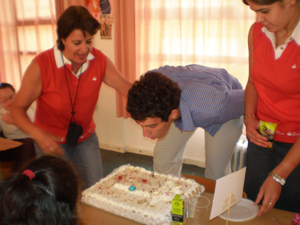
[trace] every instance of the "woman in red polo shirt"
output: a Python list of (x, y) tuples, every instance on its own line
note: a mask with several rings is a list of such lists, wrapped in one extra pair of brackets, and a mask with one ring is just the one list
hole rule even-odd
[[(299, 148), (300, 122), (300, 26), (299, 22), (300, 16), (299, 0), (243, 0), (256, 14), (256, 21), (250, 29), (248, 42), (249, 46), (249, 77), (245, 92), (245, 122), (247, 134), (249, 141), (246, 163), (247, 168), (245, 182), (245, 191), (250, 199), (255, 200), (255, 204), (263, 203), (258, 215), (268, 212), (272, 207), (295, 212), (300, 212), (300, 152)], [(263, 134), (263, 125), (266, 132), (274, 133), (271, 141)], [(276, 127), (275, 131), (268, 126)]]
[[(20, 90), (16, 96), (12, 106), (11, 113), (15, 121), (16, 125), (31, 135), (36, 142), (36, 147), (37, 155), (47, 154), (61, 156), (75, 164), (82, 182), (82, 188), (85, 189), (92, 185), (102, 177), (102, 166), (100, 153), (98, 139), (95, 133), (95, 124), (93, 118), (93, 114), (98, 98), (100, 89), (102, 82), (112, 87), (117, 90), (125, 96), (131, 86), (130, 82), (123, 77), (108, 58), (99, 50), (93, 48), (93, 37), (100, 28), (100, 24), (83, 6), (72, 6), (65, 10), (58, 20), (57, 25), (57, 32), (58, 36), (57, 45), (35, 57), (27, 69), (24, 76)], [(36, 114), (34, 123), (30, 122), (25, 113), (27, 109), (35, 99), (37, 103)]]

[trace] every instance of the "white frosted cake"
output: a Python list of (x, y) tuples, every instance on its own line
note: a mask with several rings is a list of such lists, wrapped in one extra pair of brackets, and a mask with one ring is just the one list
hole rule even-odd
[(204, 187), (193, 180), (184, 178), (180, 178), (169, 175), (165, 175), (145, 170), (144, 168), (138, 167), (134, 167), (130, 165), (123, 165), (101, 180), (94, 185), (83, 192), (82, 199), (83, 202), (112, 213), (141, 223), (154, 225), (159, 224), (169, 225), (172, 221), (171, 213), (172, 207), (172, 201), (175, 195), (178, 194), (188, 197), (196, 195), (199, 195), (205, 191)]

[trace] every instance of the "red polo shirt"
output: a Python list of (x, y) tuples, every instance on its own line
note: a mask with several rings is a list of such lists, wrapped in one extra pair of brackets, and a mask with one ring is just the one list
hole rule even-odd
[[(300, 47), (297, 43), (297, 34), (294, 35), (296, 41), (292, 38), (288, 40), (286, 44), (278, 47), (279, 49), (274, 48), (271, 40), (262, 29), (262, 25), (258, 23), (254, 25), (253, 34), (253, 42), (254, 46), (253, 55), (254, 62), (251, 73), (258, 94), (257, 111), (257, 117), (261, 120), (278, 124), (274, 138), (274, 140), (289, 143), (294, 143), (298, 138), (300, 134)], [(276, 50), (283, 51), (276, 60), (275, 53)], [(270, 37), (274, 34), (269, 34)]]
[(106, 68), (106, 56), (100, 51), (94, 48), (91, 51), (87, 61), (83, 67), (84, 69), (80, 76), (80, 81), (72, 72), (70, 66), (59, 66), (59, 56), (55, 45), (55, 47), (40, 54), (35, 59), (39, 64), (41, 75), (42, 89), (42, 93), (37, 100), (37, 106), (35, 118), (35, 123), (44, 130), (54, 135), (60, 139), (58, 143), (65, 143), (65, 139), (70, 121), (71, 121), (71, 112), (72, 110), (66, 77), (67, 77), (71, 94), (72, 102), (74, 102), (76, 91), (78, 86), (78, 92), (74, 110), (75, 114), (74, 116), (76, 124), (82, 126), (84, 132), (77, 142), (81, 142), (89, 138), (95, 129), (95, 124), (93, 119), (93, 115), (98, 98), (101, 85)]

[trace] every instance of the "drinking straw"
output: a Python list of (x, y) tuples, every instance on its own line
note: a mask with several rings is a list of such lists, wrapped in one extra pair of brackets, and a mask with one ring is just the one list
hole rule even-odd
[(229, 196), (228, 210), (226, 221), (226, 225), (228, 225), (228, 221), (230, 209), (231, 202), (232, 194), (231, 192)]

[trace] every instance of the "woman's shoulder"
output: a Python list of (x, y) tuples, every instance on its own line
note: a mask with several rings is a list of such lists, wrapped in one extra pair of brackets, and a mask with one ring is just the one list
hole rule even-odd
[(252, 24), (252, 27), (254, 27), (258, 29), (261, 29), (264, 25), (262, 23), (258, 23), (256, 22)]
[(255, 46), (262, 40), (260, 39), (266, 35), (263, 34), (265, 34), (263, 30), (263, 26), (264, 27), (261, 23), (255, 23), (251, 26), (249, 34), (249, 40), (251, 39), (253, 43), (254, 47)]
[(101, 50), (100, 52), (100, 50), (93, 47), (91, 50), (91, 54), (95, 56), (96, 57), (106, 58), (105, 54), (104, 53), (103, 54)]
[(39, 63), (46, 62), (49, 60), (45, 61), (47, 59), (53, 58), (54, 60), (54, 52), (53, 48), (50, 49), (46, 50), (40, 53), (36, 56), (35, 57), (34, 59), (38, 61)]
[(106, 55), (99, 50), (95, 48), (92, 48), (90, 53), (93, 57), (93, 58), (90, 62), (93, 64), (91, 65), (96, 65), (94, 64), (101, 66), (97, 68), (102, 68), (104, 73), (107, 64)]
[(264, 26), (260, 23), (254, 23), (251, 27), (250, 29), (254, 35), (257, 35), (262, 33), (262, 29)]

